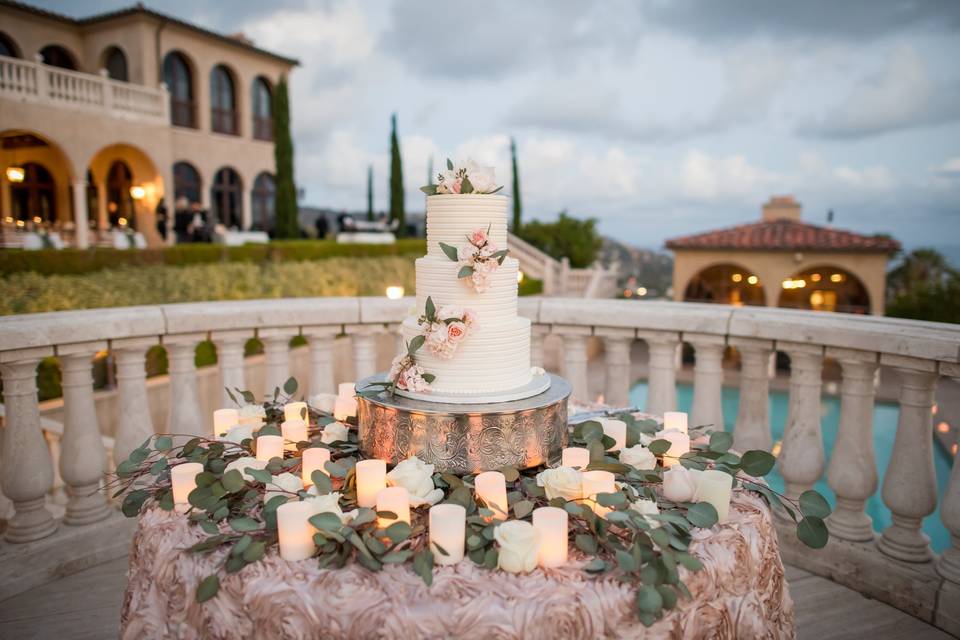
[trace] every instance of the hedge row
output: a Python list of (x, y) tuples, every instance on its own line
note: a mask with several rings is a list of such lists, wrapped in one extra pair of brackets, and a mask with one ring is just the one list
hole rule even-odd
[(21, 250), (0, 250), (0, 276), (29, 271), (46, 275), (63, 274), (81, 274), (124, 267), (139, 267), (153, 265), (177, 266), (213, 263), (255, 263), (312, 261), (338, 257), (422, 256), (427, 250), (424, 239), (402, 239), (390, 245), (339, 244), (332, 240), (302, 240), (274, 241), (268, 244), (251, 244), (235, 247), (210, 244), (186, 244), (169, 247), (137, 250), (105, 248), (25, 251)]

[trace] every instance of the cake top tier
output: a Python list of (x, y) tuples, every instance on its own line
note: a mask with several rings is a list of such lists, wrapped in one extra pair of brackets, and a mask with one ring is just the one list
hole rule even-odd
[(494, 194), (500, 191), (503, 187), (496, 184), (494, 167), (480, 165), (469, 159), (464, 163), (455, 164), (448, 158), (446, 164), (446, 169), (438, 173), (435, 178), (435, 184), (430, 184), (420, 188), (427, 196), (446, 194), (466, 195), (473, 194)]
[(426, 218), (428, 255), (445, 257), (439, 243), (443, 243), (457, 247), (465, 245), (470, 234), (477, 229), (488, 230), (490, 240), (501, 249), (507, 248), (507, 198), (499, 195), (438, 195), (427, 197)]

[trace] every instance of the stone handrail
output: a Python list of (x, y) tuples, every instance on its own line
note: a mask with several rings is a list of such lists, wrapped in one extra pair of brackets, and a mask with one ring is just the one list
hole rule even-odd
[[(785, 554), (793, 563), (827, 575), (956, 633), (960, 625), (960, 467), (956, 464), (939, 511), (953, 543), (939, 558), (933, 554), (920, 522), (937, 507), (932, 430), (934, 394), (939, 377), (960, 378), (960, 326), (874, 317), (718, 305), (648, 301), (521, 298), (520, 313), (533, 321), (532, 360), (542, 366), (546, 338), (562, 341), (563, 372), (578, 398), (588, 399), (588, 341), (603, 342), (606, 401), (613, 405), (626, 406), (631, 378), (631, 346), (636, 339), (648, 343), (648, 412), (658, 414), (676, 407), (676, 364), (679, 345), (689, 343), (695, 352), (692, 424), (722, 425), (723, 352), (728, 345), (740, 351), (740, 403), (733, 436), (738, 449), (771, 448), (768, 365), (775, 350), (790, 355), (790, 410), (778, 462), (789, 496), (798, 496), (825, 474), (838, 502), (828, 522), (832, 540), (824, 551), (799, 553), (790, 546), (791, 536), (781, 536)], [(69, 497), (63, 522), (80, 526), (107, 517), (110, 506), (98, 489), (105, 459), (93, 402), (92, 355), (109, 348), (116, 360), (120, 418), (115, 438), (116, 460), (124, 457), (156, 430), (202, 434), (194, 355), (198, 343), (209, 338), (216, 344), (223, 385), (244, 388), (243, 345), (252, 336), (264, 343), (267, 393), (289, 376), (290, 339), (301, 334), (309, 344), (310, 366), (306, 384), (309, 394), (334, 391), (334, 338), (349, 337), (358, 379), (376, 371), (378, 334), (395, 334), (413, 301), (379, 298), (324, 298), (178, 304), (0, 317), (0, 361), (7, 415), (3, 438), (2, 489), (16, 509), (4, 535), (10, 543), (30, 542), (51, 535), (59, 526), (43, 503), (53, 483), (52, 461), (41, 432), (35, 376), (40, 358), (57, 355), (62, 365), (65, 415), (59, 467)], [(892, 514), (892, 524), (877, 537), (864, 505), (879, 487), (871, 436), (876, 372), (881, 365), (892, 369), (900, 379), (900, 414), (894, 450), (880, 495)], [(158, 343), (167, 348), (170, 376), (170, 425), (152, 425), (146, 405), (145, 352)], [(821, 370), (825, 357), (837, 361), (842, 374), (840, 431), (827, 468), (820, 424)]]
[(543, 295), (550, 296), (601, 298), (613, 297), (616, 292), (616, 273), (604, 268), (597, 262), (591, 268), (570, 268), (568, 259), (557, 260), (531, 244), (511, 233), (508, 242), (510, 247), (511, 255), (519, 260), (521, 269), (527, 276), (543, 281)]

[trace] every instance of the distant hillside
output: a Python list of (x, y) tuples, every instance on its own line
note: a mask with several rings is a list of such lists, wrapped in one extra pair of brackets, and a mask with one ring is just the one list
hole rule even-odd
[[(633, 288), (644, 286), (647, 290), (647, 298), (665, 297), (672, 283), (673, 260), (670, 254), (632, 247), (605, 236), (598, 258), (605, 267), (616, 267), (619, 271), (620, 276), (618, 283), (621, 288), (629, 285)], [(635, 278), (634, 282), (629, 280)]]

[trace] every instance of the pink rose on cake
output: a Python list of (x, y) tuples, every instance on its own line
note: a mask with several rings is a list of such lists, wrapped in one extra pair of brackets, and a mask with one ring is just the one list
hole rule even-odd
[(433, 376), (426, 373), (422, 367), (417, 365), (412, 354), (408, 353), (397, 356), (392, 363), (388, 378), (398, 389), (421, 393), (429, 390)]
[(447, 340), (452, 343), (456, 344), (466, 335), (467, 329), (465, 323), (459, 321), (455, 321), (447, 325)]
[(486, 229), (480, 228), (475, 229), (466, 235), (467, 243), (457, 247), (443, 243), (439, 243), (444, 254), (451, 260), (459, 264), (458, 278), (469, 285), (478, 293), (482, 293), (490, 287), (492, 275), (502, 264), (507, 255), (507, 250), (499, 250), (498, 246), (490, 238), (490, 226)]
[(489, 241), (487, 236), (487, 232), (481, 228), (473, 230), (470, 236), (469, 241), (471, 246), (477, 247), (481, 247), (486, 245)]

